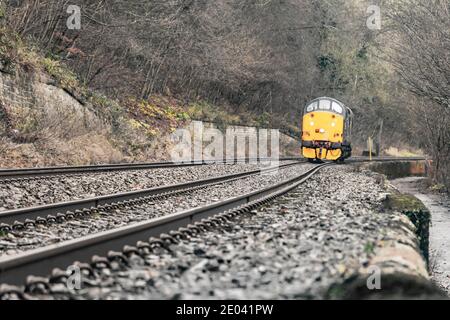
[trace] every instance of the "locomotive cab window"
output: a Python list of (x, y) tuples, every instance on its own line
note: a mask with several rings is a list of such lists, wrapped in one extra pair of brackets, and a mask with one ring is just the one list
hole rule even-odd
[(318, 109), (318, 102), (316, 102), (318, 101), (314, 102), (308, 105), (306, 109), (306, 112), (309, 112), (307, 113), (315, 111)]
[(333, 102), (332, 105), (332, 110), (337, 113), (342, 114), (343, 114), (343, 108), (342, 106), (335, 102)]
[(331, 110), (331, 101), (329, 100), (320, 100), (319, 105), (319, 110)]

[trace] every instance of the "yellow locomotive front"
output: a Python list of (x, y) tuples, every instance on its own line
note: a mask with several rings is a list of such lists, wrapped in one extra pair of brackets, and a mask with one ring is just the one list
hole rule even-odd
[(332, 161), (342, 161), (351, 156), (351, 146), (350, 139), (353, 113), (350, 109), (336, 99), (326, 97), (322, 97), (314, 100), (308, 104), (304, 110), (303, 118), (302, 145), (302, 150), (303, 156), (311, 161), (331, 160)]

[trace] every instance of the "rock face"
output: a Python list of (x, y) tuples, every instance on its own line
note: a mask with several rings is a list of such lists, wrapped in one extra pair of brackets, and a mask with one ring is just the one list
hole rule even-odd
[(102, 120), (95, 114), (92, 106), (87, 103), (83, 104), (66, 91), (52, 84), (52, 80), (44, 75), (18, 74), (13, 75), (0, 72), (0, 135), (8, 139), (3, 138), (2, 156), (0, 158), (0, 166), (7, 167), (67, 163), (114, 162), (124, 157), (112, 144), (110, 140), (110, 126)]
[[(21, 120), (20, 117), (30, 116), (40, 116), (44, 118), (35, 120), (65, 120), (59, 125), (64, 125), (68, 137), (72, 137), (76, 134), (86, 134), (90, 132), (89, 126), (95, 126), (99, 129), (106, 128), (105, 124), (95, 116), (91, 106), (82, 104), (70, 94), (66, 91), (52, 84), (52, 80), (43, 75), (34, 76), (28, 75), (12, 75), (0, 73), (0, 100), (2, 104), (11, 114), (12, 118), (17, 121)], [(33, 128), (17, 128), (26, 131)], [(18, 132), (24, 134), (27, 132)], [(73, 132), (76, 128), (77, 132)]]

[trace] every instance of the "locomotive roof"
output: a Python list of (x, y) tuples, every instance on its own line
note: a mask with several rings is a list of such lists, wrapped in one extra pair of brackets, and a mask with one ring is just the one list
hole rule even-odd
[(353, 115), (353, 111), (343, 103), (340, 101), (334, 98), (324, 96), (312, 100), (307, 103), (306, 107), (307, 107), (313, 103), (317, 101), (324, 100), (329, 100), (333, 102), (335, 102), (342, 106), (345, 110), (347, 110), (350, 115)]

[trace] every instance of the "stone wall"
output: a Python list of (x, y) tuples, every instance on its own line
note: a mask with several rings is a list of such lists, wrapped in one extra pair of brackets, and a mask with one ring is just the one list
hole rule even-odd
[[(360, 269), (358, 273), (348, 279), (345, 283), (330, 287), (330, 298), (351, 299), (448, 299), (447, 295), (430, 280), (428, 261), (429, 255), (429, 239), (430, 213), (420, 200), (410, 195), (404, 195), (399, 192), (383, 178), (378, 180), (386, 186), (388, 192), (382, 210), (386, 213), (386, 217), (389, 217), (387, 234), (377, 246), (373, 257), (366, 266)], [(368, 284), (377, 284), (373, 281), (378, 271), (380, 276), (379, 288), (369, 288)]]
[(393, 161), (391, 162), (379, 162), (365, 163), (361, 165), (363, 167), (384, 175), (389, 179), (401, 178), (411, 176), (424, 176), (428, 175), (431, 168), (430, 161)]

